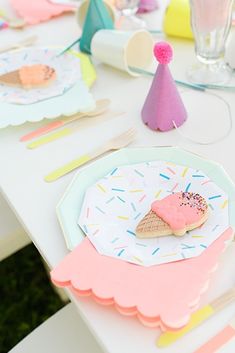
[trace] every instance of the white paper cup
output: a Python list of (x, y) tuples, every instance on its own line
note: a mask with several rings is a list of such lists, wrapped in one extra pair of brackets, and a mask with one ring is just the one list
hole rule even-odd
[(129, 67), (133, 67), (143, 69), (147, 69), (152, 62), (153, 54), (153, 47), (154, 43), (151, 34), (145, 30), (141, 30), (133, 32), (110, 30), (100, 30), (94, 34), (91, 44), (91, 52), (94, 57), (100, 61), (111, 66), (126, 72), (133, 76), (139, 76), (139, 74), (132, 71)]
[[(90, 0), (84, 0), (81, 4), (76, 12), (76, 18), (80, 28), (83, 28), (83, 26), (87, 12)], [(112, 19), (114, 24), (115, 24), (116, 18), (116, 13), (115, 9), (108, 0), (103, 0), (108, 11)]]

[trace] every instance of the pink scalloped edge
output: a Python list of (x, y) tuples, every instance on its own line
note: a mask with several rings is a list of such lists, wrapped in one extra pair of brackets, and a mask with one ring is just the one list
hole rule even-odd
[(17, 13), (20, 17), (24, 19), (26, 23), (32, 25), (49, 20), (53, 17), (60, 15), (65, 12), (69, 12), (73, 11), (74, 7), (67, 5), (54, 4), (49, 2), (48, 0), (9, 0), (13, 8)]
[(224, 251), (226, 244), (233, 236), (233, 229), (230, 227), (209, 247), (200, 256), (181, 261), (148, 267), (140, 266), (132, 264), (110, 257), (99, 254), (87, 238), (70, 253), (66, 256), (58, 266), (51, 271), (51, 278), (54, 284), (60, 287), (70, 287), (73, 292), (78, 296), (90, 296), (98, 303), (104, 305), (113, 305), (121, 314), (129, 316), (136, 316), (145, 326), (154, 327), (160, 326), (165, 331), (166, 329), (175, 330), (179, 329), (188, 323), (191, 313), (197, 309), (199, 305), (201, 296), (208, 287), (211, 273), (216, 269), (220, 254)]

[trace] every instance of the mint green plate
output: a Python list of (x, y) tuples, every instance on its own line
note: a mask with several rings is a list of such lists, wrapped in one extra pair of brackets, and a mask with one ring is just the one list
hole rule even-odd
[(162, 160), (202, 170), (205, 173), (220, 187), (229, 195), (229, 209), (230, 225), (235, 228), (235, 186), (228, 175), (220, 164), (204, 158), (177, 147), (143, 147), (139, 148), (126, 148), (110, 154), (84, 167), (76, 174), (56, 208), (57, 214), (65, 239), (68, 249), (73, 250), (84, 238), (84, 234), (77, 224), (78, 215), (82, 205), (86, 189), (113, 169), (118, 166), (158, 160)]

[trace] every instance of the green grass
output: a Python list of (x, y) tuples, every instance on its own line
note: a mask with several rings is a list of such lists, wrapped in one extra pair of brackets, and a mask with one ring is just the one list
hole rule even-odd
[(51, 286), (46, 272), (43, 265), (39, 254), (33, 245), (29, 245), (17, 253), (11, 256), (0, 263), (0, 353), (6, 353), (35, 328), (65, 305), (56, 294)]

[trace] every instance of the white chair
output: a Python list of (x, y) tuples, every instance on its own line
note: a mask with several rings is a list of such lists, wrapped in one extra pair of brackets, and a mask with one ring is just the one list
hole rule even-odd
[(7, 203), (4, 199), (0, 193), (0, 261), (11, 255), (25, 246), (32, 242), (23, 229), (13, 213)]
[(7, 353), (81, 353), (104, 353), (95, 340), (76, 311), (78, 310), (71, 302), (38, 327), (12, 349)]

